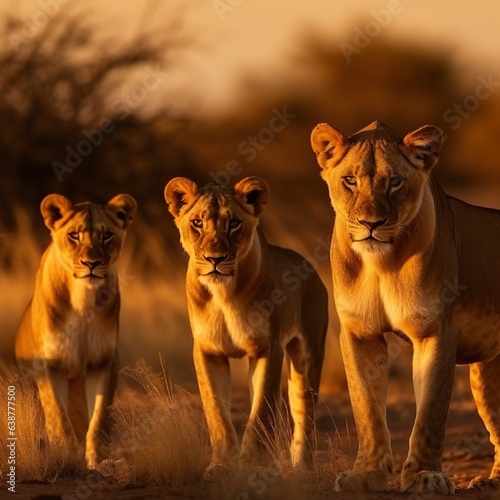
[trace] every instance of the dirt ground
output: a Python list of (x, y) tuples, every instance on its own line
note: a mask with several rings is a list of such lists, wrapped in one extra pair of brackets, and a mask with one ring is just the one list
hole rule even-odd
[[(411, 386), (397, 384), (391, 388), (388, 403), (388, 419), (391, 432), (395, 463), (395, 472), (391, 482), (391, 490), (386, 493), (375, 493), (368, 495), (340, 494), (332, 492), (335, 474), (322, 467), (320, 477), (282, 480), (274, 474), (263, 474), (257, 478), (250, 476), (239, 478), (235, 484), (221, 486), (209, 483), (194, 484), (180, 488), (171, 488), (163, 486), (142, 486), (112, 482), (91, 475), (77, 480), (59, 480), (51, 484), (18, 484), (13, 498), (42, 500), (109, 499), (132, 500), (169, 498), (208, 498), (219, 499), (230, 498), (236, 500), (269, 499), (354, 499), (395, 500), (399, 499), (422, 500), (429, 498), (445, 498), (439, 495), (425, 496), (402, 494), (398, 493), (399, 475), (407, 451), (409, 435), (415, 412)], [(467, 499), (500, 499), (500, 491), (481, 492), (466, 490), (468, 482), (477, 475), (489, 473), (493, 459), (493, 451), (472, 399), (462, 395), (452, 400), (448, 418), (443, 465), (444, 471), (451, 476), (457, 488), (456, 497)], [(321, 462), (331, 458), (327, 450), (333, 446), (342, 458), (343, 463), (340, 467), (349, 466), (354, 459), (357, 446), (355, 428), (347, 395), (343, 394), (322, 397), (317, 408), (317, 429), (318, 441), (316, 461)], [(244, 424), (242, 408), (246, 404), (244, 396), (236, 398), (233, 419), (240, 434)], [(6, 493), (0, 491), (0, 497), (7, 498)], [(332, 471), (337, 470), (334, 463)]]

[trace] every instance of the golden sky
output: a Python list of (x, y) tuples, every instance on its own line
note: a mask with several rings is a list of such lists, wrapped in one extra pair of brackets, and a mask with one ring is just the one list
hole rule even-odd
[[(182, 69), (165, 83), (165, 90), (178, 96), (181, 102), (187, 96), (201, 108), (219, 107), (223, 105), (241, 71), (273, 72), (281, 66), (287, 55), (297, 44), (298, 35), (307, 30), (312, 31), (332, 40), (333, 44), (354, 43), (356, 33), (372, 29), (376, 36), (385, 36), (397, 42), (410, 39), (431, 47), (444, 45), (450, 50), (450, 56), (474, 78), (486, 68), (497, 69), (500, 44), (500, 4), (494, 0), (397, 0), (355, 1), (311, 0), (295, 2), (288, 0), (90, 0), (79, 4), (95, 15), (105, 30), (129, 34), (146, 27), (162, 30), (174, 12), (183, 12), (187, 29), (201, 46), (200, 50), (191, 52)], [(72, 3), (72, 0), (11, 0), (3, 4), (6, 9), (22, 12), (28, 23), (38, 13)]]

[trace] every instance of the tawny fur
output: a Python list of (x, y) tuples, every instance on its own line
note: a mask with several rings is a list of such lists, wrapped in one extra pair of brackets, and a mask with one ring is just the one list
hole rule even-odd
[(388, 359), (384, 333), (392, 331), (407, 338), (413, 345), (413, 375), (417, 409), (408, 456), (402, 471), (402, 490), (417, 493), (454, 493), (453, 483), (440, 471), (446, 417), (450, 401), (455, 363), (471, 363), (471, 384), (475, 400), (495, 448), (495, 462), (489, 479), (475, 478), (469, 486), (483, 488), (500, 482), (500, 392), (497, 385), (500, 374), (500, 269), (497, 258), (500, 247), (500, 211), (472, 206), (446, 195), (431, 174), (444, 138), (438, 127), (425, 126), (403, 137), (381, 123), (376, 122), (348, 138), (328, 124), (320, 124), (312, 132), (311, 142), (322, 170), (321, 175), (328, 185), (335, 218), (331, 255), (335, 302), (341, 325), (340, 340), (359, 441), (358, 454), (354, 470), (339, 475), (336, 489), (351, 491), (384, 490), (393, 464), (389, 432), (386, 421), (386, 402)]
[[(120, 299), (117, 273), (114, 266), (120, 254), (126, 232), (136, 212), (136, 201), (128, 195), (117, 195), (105, 206), (89, 203), (74, 205), (65, 197), (53, 194), (42, 200), (41, 210), (45, 223), (51, 232), (52, 242), (43, 254), (36, 276), (33, 297), (26, 309), (16, 336), (15, 353), (21, 372), (32, 377), (37, 386), (44, 414), (48, 440), (51, 447), (61, 447), (77, 454), (79, 450), (78, 437), (79, 433), (71, 419), (71, 415), (87, 415), (88, 426), (85, 439), (85, 457), (88, 468), (93, 469), (106, 457), (107, 425), (107, 410), (112, 401), (117, 373), (117, 346)], [(76, 404), (77, 408), (70, 408), (69, 402)], [(75, 394), (79, 388), (83, 393)]]
[[(311, 435), (314, 419), (314, 407), (320, 380), (328, 318), (326, 289), (317, 274), (304, 258), (293, 251), (270, 245), (257, 226), (268, 195), (268, 186), (263, 180), (253, 177), (241, 181), (231, 190), (212, 184), (200, 189), (189, 179), (175, 178), (165, 187), (165, 198), (179, 230), (182, 244), (189, 257), (187, 276), (187, 293), (190, 319), (194, 341), (194, 362), (212, 445), (212, 456), (207, 476), (237, 468), (240, 456), (242, 465), (268, 466), (270, 462), (268, 437), (273, 433), (273, 420), (277, 417), (283, 357), (289, 362), (289, 402), (294, 424), (291, 454), (294, 467), (308, 467), (311, 463)], [(252, 402), (250, 417), (244, 434), (240, 454), (235, 430), (230, 417), (230, 376), (228, 358), (241, 358), (249, 355)], [(308, 271), (300, 280), (293, 271), (306, 265)]]

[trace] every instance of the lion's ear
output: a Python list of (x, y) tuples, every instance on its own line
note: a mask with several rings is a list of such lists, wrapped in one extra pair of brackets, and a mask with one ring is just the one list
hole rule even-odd
[(137, 211), (137, 203), (133, 197), (127, 194), (119, 194), (108, 201), (105, 208), (116, 224), (123, 229), (128, 229)]
[(346, 137), (338, 130), (326, 123), (319, 123), (313, 130), (311, 134), (311, 146), (316, 155), (319, 166), (323, 169), (334, 166), (341, 160), (347, 149), (348, 141)]
[(244, 206), (248, 204), (251, 208), (249, 212), (256, 216), (260, 215), (263, 211), (269, 195), (269, 187), (265, 180), (258, 177), (248, 177), (236, 183), (234, 190), (236, 197)]
[(406, 135), (403, 140), (402, 148), (403, 152), (414, 166), (428, 170), (432, 169), (438, 161), (439, 154), (444, 140), (444, 135), (442, 130), (436, 126), (426, 125)]
[(66, 213), (72, 210), (73, 206), (70, 200), (62, 195), (56, 194), (50, 194), (43, 199), (40, 206), (41, 213), (43, 217), (45, 225), (51, 230), (53, 230), (56, 222), (62, 218), (63, 218)]
[(183, 207), (192, 203), (198, 195), (198, 186), (192, 181), (186, 178), (180, 177), (176, 177), (168, 182), (164, 190), (164, 196), (170, 212), (176, 219), (178, 217)]

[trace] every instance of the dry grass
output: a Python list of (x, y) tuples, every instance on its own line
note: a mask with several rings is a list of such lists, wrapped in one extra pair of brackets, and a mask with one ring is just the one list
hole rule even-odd
[(293, 432), (293, 423), (289, 409), (286, 404), (282, 404), (276, 414), (272, 416), (272, 423), (270, 431), (262, 422), (257, 421), (257, 432), (260, 438), (266, 445), (267, 450), (278, 472), (285, 477), (289, 476), (292, 471), (292, 467), (290, 451), (290, 444), (292, 440)]
[[(284, 491), (289, 498), (302, 498), (304, 493), (320, 493), (331, 483), (324, 478), (333, 478), (348, 462), (342, 453), (339, 433), (327, 435), (316, 430), (313, 444), (316, 468), (314, 472), (296, 477), (292, 472), (289, 453), (292, 426), (287, 408), (283, 406), (276, 416), (269, 438), (269, 451), (273, 461), (267, 468), (244, 470), (233, 480), (222, 483), (209, 484), (202, 481), (203, 473), (209, 461), (210, 445), (202, 407), (199, 398), (171, 383), (164, 368), (159, 374), (143, 361), (132, 367), (126, 367), (121, 373), (123, 385), (111, 409), (113, 424), (111, 460), (99, 469), (107, 480), (130, 485), (160, 485), (186, 488), (194, 495), (210, 490), (214, 495), (233, 496), (240, 494), (252, 496), (261, 492), (281, 497)], [(9, 380), (2, 379), (2, 387), (14, 385), (16, 389), (17, 423), (17, 461), (18, 481), (52, 482), (58, 478), (85, 478), (83, 454), (75, 458), (62, 450), (48, 448), (43, 439), (44, 433), (43, 415), (36, 390), (17, 374)], [(5, 474), (7, 462), (6, 429), (3, 425), (0, 437), (0, 473)], [(0, 402), (2, 410), (1, 420), (6, 420), (7, 392), (2, 391)]]
[[(1, 422), (7, 422), (7, 387), (15, 386), (15, 417), (16, 427), (15, 431), (16, 443), (16, 468), (18, 481), (32, 481), (51, 482), (62, 476), (67, 477), (75, 477), (82, 474), (85, 469), (82, 447), (81, 456), (76, 457), (67, 450), (59, 448), (49, 447), (44, 437), (45, 433), (43, 414), (36, 389), (17, 373), (8, 380), (1, 378), (2, 391), (0, 392)], [(6, 446), (8, 442), (7, 427), (3, 424), (0, 428), (0, 468), (3, 476), (8, 468), (7, 456), (8, 450)]]
[(129, 482), (144, 484), (164, 484), (172, 486), (179, 486), (189, 484), (201, 478), (209, 460), (209, 440), (202, 408), (198, 399), (183, 389), (172, 384), (164, 370), (160, 373), (155, 373), (145, 362), (138, 362), (135, 367), (128, 367), (123, 370), (124, 375), (135, 382), (137, 389), (129, 390), (116, 401), (112, 408), (112, 414), (115, 421), (114, 431), (115, 453), (114, 460), (123, 464), (123, 479)]
[(272, 424), (269, 431), (264, 425), (258, 426), (258, 433), (265, 444), (271, 460), (267, 467), (243, 469), (232, 485), (232, 493), (236, 492), (235, 498), (253, 498), (257, 495), (264, 495), (264, 498), (287, 498), (291, 499), (312, 498), (323, 498), (325, 494), (332, 491), (337, 474), (341, 471), (351, 467), (352, 462), (341, 449), (344, 448), (336, 423), (326, 403), (320, 399), (316, 409), (326, 414), (325, 418), (329, 431), (320, 431), (315, 424), (311, 444), (313, 451), (314, 468), (310, 471), (295, 471), (292, 466), (290, 452), (290, 447), (293, 431), (293, 424), (289, 409), (286, 404), (281, 404), (279, 410), (272, 417)]
[(266, 444), (272, 463), (261, 469), (244, 469), (235, 477), (222, 483), (209, 484), (202, 482), (203, 473), (209, 462), (210, 452), (208, 433), (200, 400), (185, 390), (172, 384), (163, 363), (161, 373), (156, 373), (144, 362), (139, 362), (133, 367), (126, 367), (121, 373), (128, 382), (127, 387), (112, 407), (114, 422), (114, 453), (112, 457), (119, 467), (117, 478), (124, 482), (144, 485), (149, 484), (189, 487), (196, 494), (207, 489), (223, 496), (251, 495), (265, 493), (282, 498), (284, 491), (289, 499), (302, 498), (305, 491), (309, 493), (318, 493), (332, 486), (337, 473), (352, 464), (342, 451), (343, 444), (333, 416), (326, 402), (320, 399), (318, 410), (325, 416), (326, 424), (333, 433), (314, 428), (312, 445), (315, 465), (314, 471), (306, 474), (294, 475), (290, 458), (290, 446), (293, 428), (291, 417), (286, 404), (282, 404), (274, 417), (270, 432), (261, 427), (261, 437)]
[[(127, 388), (117, 398), (112, 408), (112, 414), (115, 421), (111, 457), (116, 466), (112, 469), (116, 478), (128, 483), (138, 484), (164, 484), (174, 486), (190, 484), (200, 478), (208, 462), (209, 452), (209, 442), (201, 405), (198, 399), (186, 391), (172, 384), (164, 372), (157, 374), (142, 361), (134, 367), (126, 367), (122, 373), (129, 383)], [(1, 379), (3, 389), (0, 394), (1, 421), (7, 422), (7, 387), (14, 386), (16, 393), (16, 458), (17, 480), (50, 482), (60, 477), (75, 477), (84, 475), (85, 467), (82, 448), (80, 456), (76, 457), (65, 450), (48, 446), (45, 439), (43, 414), (36, 389), (16, 373), (9, 379)], [(3, 475), (7, 470), (7, 427), (3, 425), (0, 432), (0, 470)], [(103, 468), (102, 472), (107, 475), (110, 471)]]

